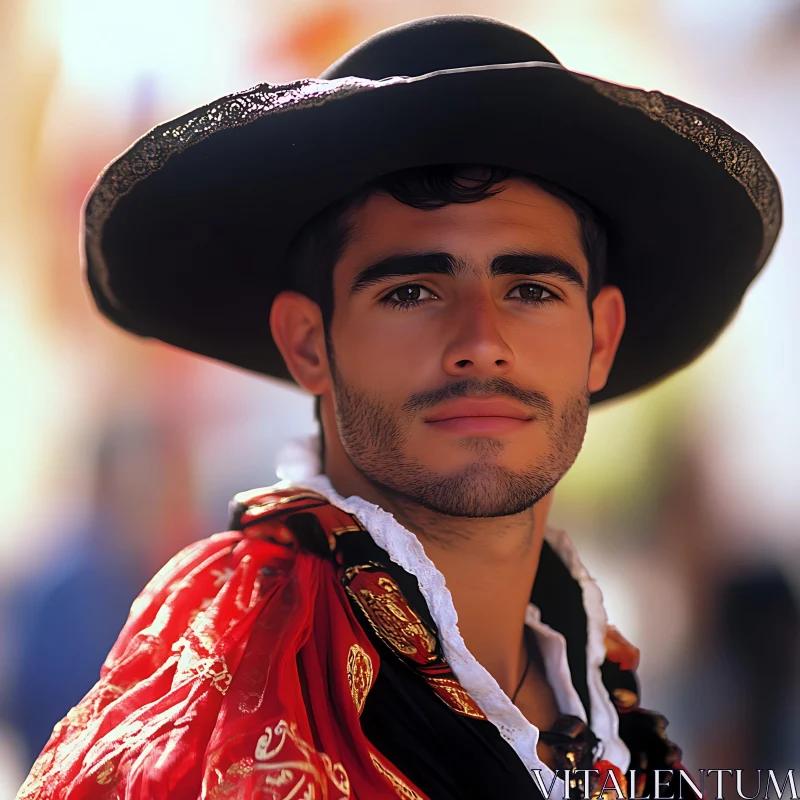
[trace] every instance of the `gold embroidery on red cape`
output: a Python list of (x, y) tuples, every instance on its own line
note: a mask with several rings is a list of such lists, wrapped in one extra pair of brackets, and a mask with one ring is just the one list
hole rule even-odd
[(353, 644), (348, 652), (347, 670), (348, 678), (353, 699), (357, 711), (360, 715), (364, 707), (367, 695), (372, 685), (374, 672), (371, 659), (364, 649), (359, 644)]

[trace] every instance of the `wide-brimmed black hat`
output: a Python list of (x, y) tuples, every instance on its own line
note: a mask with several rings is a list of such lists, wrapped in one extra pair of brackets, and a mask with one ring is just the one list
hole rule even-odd
[(223, 98), (154, 128), (108, 166), (91, 191), (84, 210), (85, 271), (90, 289), (101, 312), (121, 328), (253, 371), (291, 380), (268, 329), (269, 308), (275, 295), (287, 286), (285, 255), (298, 230), (319, 211), (376, 177), (408, 167), (446, 163), (498, 165), (539, 176), (580, 196), (598, 212), (608, 234), (607, 282), (621, 287), (627, 306), (627, 326), (606, 388), (593, 397), (594, 403), (631, 392), (679, 369), (700, 354), (724, 328), (773, 248), (782, 219), (778, 181), (756, 147), (713, 115), (664, 94), (618, 85), (565, 69), (547, 49), (527, 33), (489, 18), (469, 16), (436, 16), (393, 27), (364, 41), (316, 78), (283, 85), (264, 84)]

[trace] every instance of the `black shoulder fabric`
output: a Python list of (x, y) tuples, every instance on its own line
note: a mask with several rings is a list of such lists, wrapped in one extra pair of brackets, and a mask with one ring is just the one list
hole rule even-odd
[[(380, 668), (361, 715), (361, 728), (372, 744), (432, 800), (452, 800), (498, 798), (538, 798), (542, 796), (524, 764), (491, 722), (460, 715), (436, 696), (424, 678), (400, 658), (386, 645), (369, 625), (364, 624), (364, 629), (380, 657)], [(415, 578), (390, 561), (387, 553), (377, 546), (366, 532), (347, 532), (337, 538), (336, 560), (344, 567), (375, 562), (382, 565), (396, 582), (414, 611), (432, 627), (432, 620)], [(357, 609), (358, 620), (365, 622)]]
[(601, 674), (604, 685), (613, 699), (615, 691), (624, 690), (631, 693), (637, 697), (637, 703), (640, 696), (640, 689), (638, 679), (634, 671), (628, 670), (624, 670), (616, 663), (608, 659), (606, 659), (601, 666)]
[[(619, 718), (619, 734), (631, 754), (630, 769), (635, 769), (643, 778), (643, 785), (637, 788), (637, 794), (644, 797), (652, 796), (656, 786), (654, 770), (673, 770), (681, 766), (682, 752), (680, 747), (667, 736), (668, 719), (658, 712), (643, 708), (639, 705), (640, 689), (638, 678), (633, 670), (623, 669), (617, 664), (607, 658), (601, 667), (602, 680), (618, 710)], [(679, 777), (673, 775), (664, 788), (664, 796), (676, 796), (683, 788)]]
[(572, 681), (584, 706), (587, 716), (587, 723), (591, 726), (591, 704), (588, 690), (587, 669), (587, 619), (584, 607), (582, 589), (546, 540), (542, 550), (530, 601), (540, 608), (542, 621), (563, 635), (567, 645), (567, 655)]
[(370, 637), (380, 656), (381, 664), (376, 682), (369, 694), (361, 718), (362, 730), (377, 749), (433, 800), (461, 800), (465, 798), (538, 798), (542, 797), (524, 764), (492, 723), (459, 715), (436, 696), (422, 677), (416, 674), (397, 658), (369, 629)]

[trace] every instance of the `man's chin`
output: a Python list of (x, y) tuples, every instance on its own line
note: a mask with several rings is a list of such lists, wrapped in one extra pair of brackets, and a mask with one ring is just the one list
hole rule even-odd
[(442, 515), (466, 518), (490, 518), (512, 516), (528, 510), (553, 489), (559, 478), (537, 471), (518, 473), (503, 467), (482, 462), (454, 474), (441, 475), (415, 470), (408, 474), (409, 480), (399, 483), (388, 484), (369, 476), (372, 481), (399, 498)]

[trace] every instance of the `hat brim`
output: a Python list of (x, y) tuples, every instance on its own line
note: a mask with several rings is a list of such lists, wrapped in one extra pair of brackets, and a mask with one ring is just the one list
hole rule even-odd
[(536, 174), (581, 196), (599, 212), (609, 236), (607, 283), (619, 286), (626, 301), (627, 325), (606, 387), (591, 398), (596, 403), (641, 389), (685, 366), (702, 352), (726, 326), (773, 247), (782, 220), (778, 181), (754, 145), (717, 118), (667, 95), (610, 83), (542, 62), (445, 70), (423, 76), (372, 81), (358, 78), (302, 81), (284, 86), (264, 85), (230, 96), (153, 129), (107, 167), (84, 205), (85, 277), (101, 313), (126, 330), (278, 379), (292, 380), (270, 335), (268, 320), (272, 300), (287, 284), (283, 259), (295, 234), (315, 213), (376, 177), (406, 167), (444, 163), (487, 163)]

